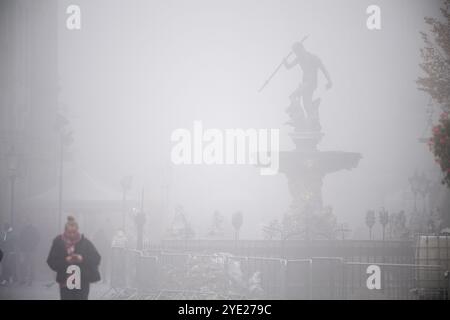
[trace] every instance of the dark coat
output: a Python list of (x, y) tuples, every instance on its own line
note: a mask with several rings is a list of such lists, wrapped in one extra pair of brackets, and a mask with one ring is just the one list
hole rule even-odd
[[(79, 254), (83, 257), (83, 261), (79, 265), (81, 272), (81, 282), (88, 283), (96, 282), (100, 280), (100, 274), (98, 269), (101, 258), (94, 245), (86, 238), (82, 235), (80, 241), (75, 246), (74, 254)], [(65, 246), (65, 244), (60, 234), (53, 241), (47, 261), (47, 263), (51, 269), (57, 273), (56, 280), (59, 283), (65, 283), (69, 274), (66, 273), (68, 266), (75, 263), (67, 263), (65, 259), (68, 255)]]

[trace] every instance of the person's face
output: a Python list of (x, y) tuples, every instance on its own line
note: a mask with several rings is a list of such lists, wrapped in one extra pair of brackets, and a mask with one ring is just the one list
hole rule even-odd
[(73, 240), (77, 237), (78, 231), (78, 227), (76, 226), (67, 226), (66, 229), (66, 233), (69, 239)]

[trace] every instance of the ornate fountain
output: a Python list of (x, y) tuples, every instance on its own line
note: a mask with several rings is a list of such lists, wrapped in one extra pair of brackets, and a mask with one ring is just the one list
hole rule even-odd
[[(333, 232), (329, 224), (332, 214), (329, 208), (323, 208), (322, 193), (323, 180), (326, 175), (343, 170), (349, 170), (357, 167), (361, 157), (359, 153), (336, 151), (324, 151), (318, 150), (318, 145), (324, 135), (321, 130), (319, 115), (320, 98), (313, 100), (313, 94), (317, 87), (317, 81), (318, 71), (322, 71), (329, 82), (327, 87), (331, 89), (331, 80), (328, 73), (319, 58), (304, 49), (302, 41), (293, 45), (292, 52), (285, 58), (262, 88), (260, 92), (283, 65), (289, 69), (297, 65), (303, 70), (302, 84), (290, 95), (290, 103), (286, 111), (289, 117), (288, 125), (293, 127), (293, 132), (289, 135), (295, 145), (295, 150), (280, 152), (280, 171), (286, 175), (292, 199), (289, 212), (285, 216), (284, 226), (291, 230), (287, 233), (305, 238), (327, 237), (327, 233)], [(292, 62), (287, 62), (292, 53), (296, 56)]]

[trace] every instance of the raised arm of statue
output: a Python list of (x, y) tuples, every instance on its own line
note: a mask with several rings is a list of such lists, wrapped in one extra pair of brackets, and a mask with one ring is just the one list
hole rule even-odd
[(327, 86), (326, 84), (327, 89), (330, 89), (332, 87), (332, 83), (331, 78), (328, 71), (325, 67), (321, 60), (319, 64), (319, 69), (321, 70), (325, 77), (327, 81)]

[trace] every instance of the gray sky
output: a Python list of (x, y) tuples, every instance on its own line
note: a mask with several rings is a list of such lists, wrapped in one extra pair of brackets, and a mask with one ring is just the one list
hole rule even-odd
[[(162, 184), (169, 183), (171, 206), (181, 203), (197, 225), (206, 220), (208, 224), (215, 208), (227, 216), (240, 209), (245, 215), (243, 235), (249, 237), (260, 236), (260, 224), (281, 216), (289, 206), (290, 198), (285, 177), (281, 175), (270, 177), (259, 175), (259, 170), (250, 166), (189, 166), (173, 167), (170, 161), (171, 131), (184, 127), (192, 130), (193, 120), (201, 120), (206, 128), (280, 128), (282, 150), (294, 148), (288, 136), (289, 128), (283, 124), (289, 119), (284, 111), (289, 102), (288, 97), (300, 80), (300, 72), (282, 70), (260, 95), (256, 91), (289, 50), (293, 42), (309, 35), (304, 47), (320, 57), (330, 72), (335, 87), (324, 93), (325, 79), (319, 81), (319, 92), (323, 92), (320, 109), (322, 128), (325, 134), (319, 149), (358, 152), (364, 156), (357, 169), (329, 175), (324, 182), (324, 204), (333, 206), (337, 218), (354, 226), (362, 223), (367, 209), (385, 206), (391, 211), (404, 207), (403, 192), (408, 189), (408, 177), (417, 169), (429, 172), (434, 168), (431, 155), (426, 147), (417, 142), (426, 125), (425, 107), (429, 98), (417, 89), (415, 80), (420, 74), (420, 49), (423, 45), (418, 31), (425, 29), (424, 16), (437, 16), (439, 1), (398, 0), (394, 1), (318, 1), (258, 0), (96, 1), (78, 0), (82, 15), (82, 29), (78, 31), (65, 30), (65, 9), (72, 1), (61, 1), (59, 9), (59, 47), (60, 103), (66, 106), (75, 132), (74, 152), (77, 160), (88, 172), (118, 188), (121, 176), (134, 175), (134, 195), (143, 184), (148, 192), (148, 208), (161, 206)], [(382, 31), (369, 31), (366, 27), (366, 9), (371, 3), (381, 6)]]

